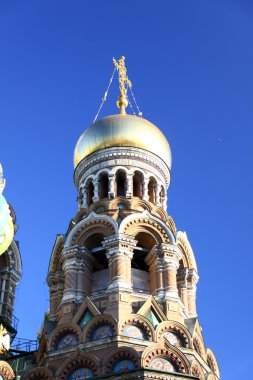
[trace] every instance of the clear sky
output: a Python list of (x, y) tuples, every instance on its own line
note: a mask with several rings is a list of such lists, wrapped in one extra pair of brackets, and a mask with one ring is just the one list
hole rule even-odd
[[(168, 195), (168, 211), (173, 217), (179, 230), (186, 231), (195, 253), (200, 276), (197, 305), (206, 345), (216, 353), (223, 380), (245, 378), (251, 370), (253, 352), (251, 323), (252, 305), (252, 174), (253, 155), (252, 151), (253, 91), (253, 2), (244, 0), (174, 0), (146, 1), (28, 0), (6, 1), (0, 0), (0, 158), (8, 181), (4, 194), (16, 211), (19, 228), (16, 236), (20, 243), (23, 266), (23, 274), (16, 297), (15, 314), (20, 320), (18, 337), (34, 339), (48, 307), (48, 292), (45, 280), (51, 251), (57, 233), (65, 233), (69, 222), (77, 211), (76, 190), (73, 181), (73, 150), (78, 137), (94, 118), (113, 69), (111, 57), (125, 55), (130, 79), (143, 116), (159, 126), (170, 142), (173, 157), (172, 180)], [(117, 113), (115, 105), (117, 86), (115, 81), (110, 96), (100, 116)]]

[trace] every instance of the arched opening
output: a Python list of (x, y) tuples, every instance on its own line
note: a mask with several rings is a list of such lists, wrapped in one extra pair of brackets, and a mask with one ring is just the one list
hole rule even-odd
[(135, 172), (133, 178), (133, 196), (135, 196), (141, 198), (142, 198), (142, 180), (143, 180), (142, 176), (139, 172)]
[(93, 202), (94, 192), (94, 186), (92, 180), (88, 180), (90, 181), (87, 184), (87, 203), (89, 207)]
[(107, 287), (109, 279), (108, 261), (106, 256), (106, 252), (102, 242), (105, 236), (101, 233), (94, 233), (85, 240), (85, 246), (89, 251), (92, 256), (93, 267), (92, 267), (91, 290), (92, 295), (105, 290)]
[(108, 174), (106, 173), (101, 173), (99, 177), (99, 199), (108, 198), (109, 185)]
[(155, 239), (149, 234), (145, 232), (139, 232), (135, 238), (138, 242), (134, 250), (134, 253), (131, 264), (132, 270), (132, 279), (133, 289), (139, 292), (145, 292), (149, 293), (151, 289), (151, 285), (154, 281), (153, 276), (154, 276), (145, 260), (148, 254), (153, 247), (156, 243)]
[(119, 170), (116, 175), (116, 179), (115, 183), (116, 191), (115, 190), (116, 196), (125, 196), (126, 194), (126, 173), (124, 171), (120, 170)]
[(148, 185), (148, 190), (149, 202), (153, 203), (154, 205), (155, 201), (155, 192), (156, 182), (154, 178), (151, 178)]

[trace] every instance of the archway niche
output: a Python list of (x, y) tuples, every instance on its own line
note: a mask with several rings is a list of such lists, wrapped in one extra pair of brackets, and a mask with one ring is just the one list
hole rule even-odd
[(87, 203), (89, 207), (93, 202), (94, 192), (94, 186), (92, 180), (90, 179), (87, 184)]
[(148, 190), (149, 202), (153, 203), (154, 205), (155, 201), (155, 196), (156, 180), (153, 178), (151, 178), (148, 184)]
[(150, 283), (154, 280), (150, 278), (150, 272), (149, 267), (145, 261), (146, 257), (150, 251), (156, 244), (156, 242), (153, 236), (146, 232), (140, 232), (134, 237), (138, 242), (134, 250), (134, 253), (131, 264), (132, 270), (132, 279), (133, 289), (140, 292), (149, 293), (151, 288)]
[(94, 233), (87, 238), (84, 244), (89, 251), (92, 256), (93, 267), (92, 267), (91, 290), (92, 295), (96, 293), (106, 289), (108, 284), (109, 279), (109, 275), (108, 262), (105, 249), (102, 243), (104, 236), (102, 233)]
[(116, 196), (125, 196), (126, 194), (126, 173), (122, 170), (118, 170), (116, 174), (115, 181), (115, 190)]
[(135, 172), (133, 178), (133, 196), (135, 196), (141, 198), (142, 198), (143, 189), (142, 188), (143, 177), (141, 173), (137, 172)]
[(99, 199), (108, 198), (109, 185), (108, 174), (106, 173), (101, 173), (99, 177)]

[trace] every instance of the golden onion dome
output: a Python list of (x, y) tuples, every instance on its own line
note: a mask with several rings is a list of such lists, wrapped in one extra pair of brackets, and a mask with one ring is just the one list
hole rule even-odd
[(143, 149), (156, 155), (162, 159), (170, 170), (171, 166), (171, 152), (169, 144), (167, 140), (159, 128), (147, 120), (137, 116), (125, 114), (115, 114), (96, 121), (81, 135), (76, 145), (74, 153), (74, 164), (75, 168), (87, 156), (101, 149), (112, 147), (133, 147)]

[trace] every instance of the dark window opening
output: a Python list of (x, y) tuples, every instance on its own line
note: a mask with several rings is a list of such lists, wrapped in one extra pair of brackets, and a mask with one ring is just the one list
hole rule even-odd
[(100, 199), (107, 198), (108, 198), (109, 185), (108, 184), (108, 175), (104, 173), (100, 175), (99, 180), (99, 193)]
[(87, 189), (87, 201), (89, 207), (93, 202), (94, 192), (94, 186), (92, 181), (91, 180), (88, 184)]
[(142, 177), (140, 173), (136, 172), (133, 177), (133, 196), (140, 197), (141, 199), (142, 195)]
[(118, 171), (116, 175), (116, 195), (119, 196), (125, 196), (126, 194), (126, 174), (122, 171)]
[(155, 187), (156, 183), (154, 179), (151, 179), (149, 182), (148, 186), (148, 190), (149, 200), (151, 203), (155, 203)]

